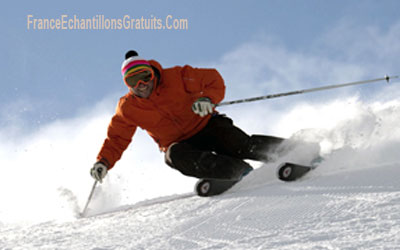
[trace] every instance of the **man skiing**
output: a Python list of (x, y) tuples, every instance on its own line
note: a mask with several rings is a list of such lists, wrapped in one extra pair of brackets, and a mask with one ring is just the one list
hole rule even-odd
[(187, 176), (208, 179), (238, 180), (243, 175), (253, 169), (244, 159), (251, 159), (265, 162), (269, 160), (268, 153), (283, 141), (283, 138), (259, 135), (248, 135), (233, 124), (232, 120), (224, 115), (219, 114), (215, 109), (215, 104), (221, 102), (224, 97), (225, 91), (224, 81), (216, 69), (194, 68), (187, 65), (182, 67), (164, 68), (155, 60), (146, 60), (138, 56), (137, 51), (127, 51), (121, 69), (124, 82), (129, 89), (128, 93), (120, 99), (116, 111), (109, 125), (106, 139), (97, 157), (97, 161), (90, 171), (93, 178), (101, 182), (108, 172), (121, 157), (138, 127), (145, 129), (158, 145), (161, 151), (165, 152), (165, 163)]

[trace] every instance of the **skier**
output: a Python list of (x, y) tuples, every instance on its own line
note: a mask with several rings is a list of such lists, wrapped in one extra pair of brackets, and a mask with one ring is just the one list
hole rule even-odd
[(224, 97), (225, 91), (224, 81), (216, 69), (194, 68), (188, 65), (181, 67), (163, 68), (156, 60), (146, 60), (138, 56), (137, 51), (127, 51), (121, 69), (124, 82), (129, 89), (129, 93), (120, 98), (116, 111), (108, 127), (107, 137), (97, 157), (97, 161), (91, 169), (91, 176), (100, 183), (108, 172), (121, 157), (138, 127), (145, 129), (158, 145), (161, 151), (165, 152), (165, 163), (185, 175), (199, 178), (224, 179), (230, 180), (238, 179), (253, 169), (244, 159), (251, 159), (265, 162), (269, 161), (268, 152), (276, 148), (284, 139), (278, 137), (259, 135), (249, 135), (234, 125), (231, 119), (215, 111), (215, 104), (221, 102)]

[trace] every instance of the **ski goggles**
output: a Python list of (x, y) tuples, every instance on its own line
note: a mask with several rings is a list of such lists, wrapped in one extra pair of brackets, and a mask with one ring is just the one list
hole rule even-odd
[(154, 71), (151, 69), (143, 69), (138, 71), (137, 71), (127, 76), (124, 80), (125, 83), (128, 87), (137, 89), (136, 88), (142, 84), (147, 84), (153, 80), (154, 80), (155, 74), (154, 76)]

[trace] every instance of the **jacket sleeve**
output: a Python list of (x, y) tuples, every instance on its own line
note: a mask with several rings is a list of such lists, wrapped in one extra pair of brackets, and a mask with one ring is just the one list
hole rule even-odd
[(186, 65), (182, 70), (183, 79), (185, 83), (187, 91), (191, 92), (194, 95), (195, 99), (202, 97), (206, 97), (210, 98), (213, 103), (216, 104), (222, 101), (225, 95), (225, 86), (224, 81), (222, 77), (216, 69), (196, 68)]
[(108, 166), (110, 170), (121, 157), (123, 153), (129, 145), (136, 130), (137, 126), (133, 124), (131, 124), (124, 118), (123, 113), (121, 108), (121, 104), (119, 104), (116, 113), (113, 117), (108, 127), (107, 136), (99, 153), (97, 157), (97, 160), (102, 162)]

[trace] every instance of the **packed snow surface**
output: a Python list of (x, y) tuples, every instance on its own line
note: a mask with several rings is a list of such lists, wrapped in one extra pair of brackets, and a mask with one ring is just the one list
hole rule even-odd
[[(88, 176), (88, 171), (98, 148), (93, 142), (97, 131), (90, 131), (91, 125), (108, 120), (98, 115), (93, 115), (82, 128), (77, 121), (55, 124), (22, 141), (23, 149), (5, 150), (14, 147), (13, 142), (1, 144), (8, 158), (1, 163), (9, 167), (0, 176), (0, 192), (2, 199), (0, 210), (0, 249), (400, 249), (400, 101), (364, 103), (356, 98), (319, 105), (298, 105), (279, 117), (272, 117), (276, 122), (271, 125), (270, 131), (299, 140), (318, 143), (325, 159), (320, 166), (299, 181), (286, 183), (276, 179), (276, 167), (283, 161), (307, 162), (313, 153), (311, 148), (295, 145), (287, 154), (277, 156), (276, 161), (263, 165), (251, 161), (256, 169), (230, 191), (220, 196), (208, 198), (199, 198), (191, 191), (196, 180), (182, 176), (162, 164), (162, 157), (145, 162), (153, 153), (148, 149), (134, 148), (123, 155), (128, 159), (110, 172), (105, 182), (97, 187), (86, 218), (79, 217), (93, 182)], [(74, 144), (70, 152), (63, 144)], [(79, 152), (93, 147), (94, 151), (86, 152)], [(253, 114), (255, 123), (262, 121)], [(137, 167), (129, 165), (128, 160), (135, 163)], [(144, 168), (139, 167), (146, 164), (153, 164)], [(101, 140), (96, 139), (95, 143), (101, 144)], [(138, 136), (137, 141), (145, 140)], [(136, 154), (139, 159), (130, 157)], [(63, 152), (58, 153), (58, 146)]]

